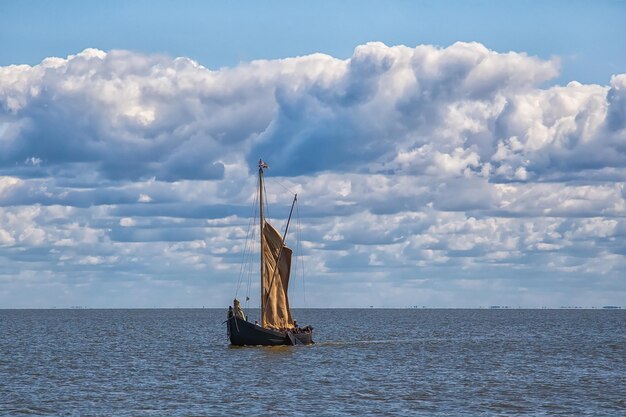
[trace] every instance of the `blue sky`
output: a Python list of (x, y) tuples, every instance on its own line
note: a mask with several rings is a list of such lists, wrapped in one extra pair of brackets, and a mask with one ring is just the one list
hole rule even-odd
[(626, 3), (619, 1), (520, 1), (322, 1), (317, 2), (259, 1), (110, 1), (104, 2), (74, 1), (52, 2), (27, 0), (16, 2), (0, 1), (0, 64), (35, 64), (48, 56), (66, 56), (89, 47), (105, 50), (122, 49), (189, 57), (210, 68), (217, 68), (255, 59), (273, 59), (322, 52), (341, 58), (349, 58), (355, 46), (370, 41), (380, 41), (390, 45), (432, 44), (446, 46), (458, 41), (478, 41), (497, 51), (523, 51), (546, 59), (556, 55), (562, 59), (562, 70), (558, 81), (564, 83), (574, 80), (586, 83), (605, 83), (609, 76), (622, 70), (626, 64), (626, 41)]
[[(495, 304), (531, 307), (620, 305), (626, 297), (626, 54), (625, 5), (621, 2), (385, 2), (116, 2), (22, 2), (0, 3), (0, 307), (127, 307), (224, 306), (232, 297), (238, 280), (255, 184), (254, 165), (260, 156), (269, 161), (268, 190), (276, 221), (281, 224), (290, 204), (284, 187), (299, 192), (306, 303), (301, 278), (294, 281), (293, 305), (302, 307), (377, 306), (476, 307)], [(252, 279), (252, 306), (257, 283)]]

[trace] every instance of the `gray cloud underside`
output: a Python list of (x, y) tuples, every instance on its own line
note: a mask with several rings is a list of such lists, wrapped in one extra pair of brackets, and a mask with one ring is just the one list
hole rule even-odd
[[(626, 295), (625, 284), (618, 279), (625, 274), (626, 74), (612, 76), (607, 86), (571, 84), (545, 87), (558, 73), (558, 60), (546, 61), (517, 52), (497, 53), (475, 43), (458, 43), (444, 49), (423, 45), (413, 48), (372, 43), (357, 47), (351, 59), (341, 60), (323, 54), (269, 61), (256, 61), (218, 70), (209, 70), (188, 59), (89, 49), (68, 58), (48, 58), (37, 66), (12, 65), (0, 69), (0, 303), (27, 293), (33, 281), (53, 292), (95, 296), (99, 290), (140, 306), (148, 298), (167, 305), (158, 288), (167, 288), (183, 299), (192, 289), (210, 302), (221, 303), (238, 276), (255, 190), (254, 166), (259, 157), (269, 160), (270, 214), (280, 225), (291, 203), (284, 187), (299, 193), (304, 260), (311, 280), (317, 280), (310, 297), (339, 303), (354, 281), (362, 284), (359, 301), (378, 305), (372, 293), (410, 304), (417, 297), (440, 305), (463, 304), (462, 294), (499, 293), (517, 288), (517, 300), (531, 305), (590, 297), (601, 303)], [(109, 280), (133, 287), (145, 298), (123, 298), (118, 287), (107, 287)], [(325, 292), (340, 281), (347, 285), (328, 300)], [(80, 293), (75, 276), (83, 276), (90, 292)], [(201, 290), (208, 280), (215, 287), (211, 294)], [(558, 289), (557, 282), (570, 282), (571, 290)], [(536, 281), (540, 280), (551, 295), (543, 294)]]

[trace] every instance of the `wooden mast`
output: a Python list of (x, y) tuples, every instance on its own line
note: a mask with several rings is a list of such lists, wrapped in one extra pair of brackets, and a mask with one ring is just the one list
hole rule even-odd
[(266, 324), (265, 319), (265, 313), (264, 315), (267, 294), (266, 296), (263, 276), (264, 270), (264, 253), (263, 249), (264, 237), (263, 229), (264, 225), (263, 188), (263, 167), (266, 166), (260, 158), (258, 163), (259, 171), (259, 195), (260, 209), (259, 213), (260, 221), (260, 243), (261, 241), (260, 250), (260, 257), (261, 297), (261, 324), (264, 328)]

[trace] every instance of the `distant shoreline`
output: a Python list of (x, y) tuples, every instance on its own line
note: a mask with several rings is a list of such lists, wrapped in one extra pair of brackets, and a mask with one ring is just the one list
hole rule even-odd
[[(504, 311), (527, 310), (606, 310), (610, 311), (615, 310), (626, 310), (625, 306), (611, 306), (589, 307), (520, 307), (500, 306), (478, 307), (318, 307), (292, 308), (292, 310), (486, 310)], [(0, 311), (21, 310), (50, 310), (69, 311), (92, 310), (226, 310), (226, 307), (93, 307), (82, 306), (78, 307), (0, 307)], [(258, 308), (248, 308), (247, 310), (254, 311), (259, 310)]]

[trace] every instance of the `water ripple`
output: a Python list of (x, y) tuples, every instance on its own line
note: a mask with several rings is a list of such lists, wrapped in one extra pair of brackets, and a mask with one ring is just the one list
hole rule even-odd
[(0, 310), (0, 415), (206, 416), (281, 415), (306, 416), (407, 415), (626, 415), (626, 311), (540, 310), (298, 310), (298, 321), (315, 325), (317, 344), (305, 347), (239, 348), (228, 346), (222, 322), (224, 310)]

